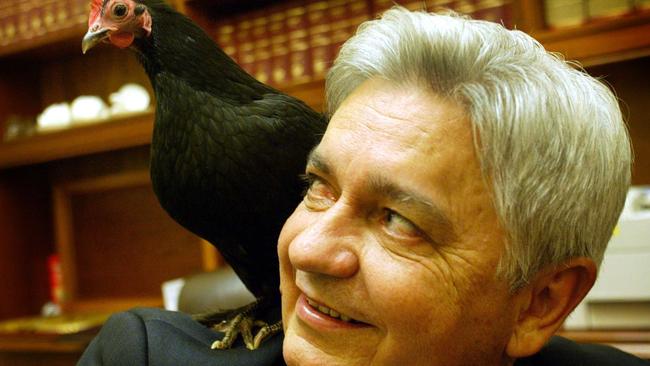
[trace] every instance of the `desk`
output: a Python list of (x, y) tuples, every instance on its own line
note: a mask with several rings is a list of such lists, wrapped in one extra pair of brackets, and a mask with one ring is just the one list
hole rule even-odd
[(75, 366), (86, 347), (98, 332), (100, 328), (96, 328), (84, 332), (66, 335), (46, 335), (28, 334), (0, 335), (0, 365), (23, 366), (39, 366), (43, 365), (52, 366)]

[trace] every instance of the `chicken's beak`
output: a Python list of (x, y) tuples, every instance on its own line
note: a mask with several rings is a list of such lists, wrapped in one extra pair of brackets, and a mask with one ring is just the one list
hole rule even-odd
[(89, 30), (85, 35), (82, 41), (82, 49), (83, 55), (89, 50), (108, 37), (110, 29), (108, 28), (102, 28), (95, 31)]

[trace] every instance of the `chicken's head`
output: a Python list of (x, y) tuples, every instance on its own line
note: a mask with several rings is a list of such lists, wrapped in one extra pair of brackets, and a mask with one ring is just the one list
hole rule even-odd
[(89, 21), (89, 26), (88, 31), (84, 37), (82, 43), (82, 51), (85, 53), (94, 46), (103, 41), (107, 41), (120, 48), (130, 47), (136, 37), (147, 36), (151, 33), (151, 16), (146, 6), (136, 0), (92, 0)]

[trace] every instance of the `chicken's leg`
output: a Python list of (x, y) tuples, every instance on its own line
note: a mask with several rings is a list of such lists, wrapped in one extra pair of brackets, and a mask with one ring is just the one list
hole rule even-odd
[[(226, 349), (230, 348), (240, 333), (247, 348), (251, 350), (257, 349), (263, 341), (275, 334), (282, 331), (282, 322), (279, 321), (270, 325), (263, 321), (255, 319), (255, 314), (263, 300), (258, 298), (258, 300), (241, 308), (235, 310), (219, 313), (206, 314), (195, 316), (194, 319), (207, 326), (224, 334), (223, 338), (214, 342), (211, 347), (213, 349)], [(258, 329), (256, 334), (253, 337), (253, 330)]]

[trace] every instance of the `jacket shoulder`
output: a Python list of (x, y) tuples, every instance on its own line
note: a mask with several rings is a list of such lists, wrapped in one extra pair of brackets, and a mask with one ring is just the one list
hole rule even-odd
[(79, 361), (77, 366), (93, 366), (98, 365), (107, 366), (152, 365), (157, 366), (189, 364), (221, 366), (222, 365), (252, 365), (256, 366), (275, 365), (281, 358), (283, 337), (276, 336), (264, 343), (260, 349), (251, 352), (242, 345), (228, 350), (213, 350), (209, 347), (214, 341), (221, 338), (222, 334), (211, 330), (196, 322), (187, 314), (151, 308), (138, 308), (112, 315), (89, 345)]
[(549, 365), (556, 366), (575, 366), (579, 365), (600, 366), (618, 366), (622, 365), (631, 366), (650, 366), (650, 362), (638, 358), (613, 347), (595, 344), (580, 344), (559, 336), (555, 336), (536, 354), (530, 357), (518, 360), (515, 364), (517, 366), (545, 366)]

